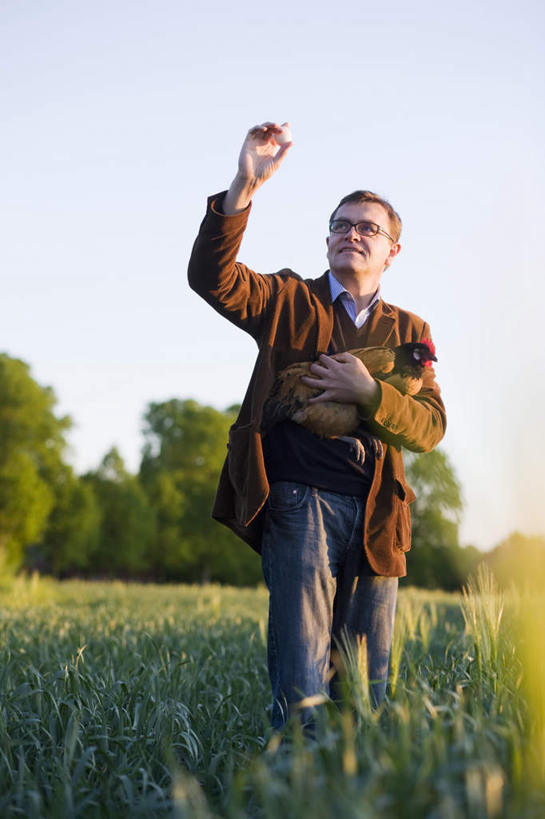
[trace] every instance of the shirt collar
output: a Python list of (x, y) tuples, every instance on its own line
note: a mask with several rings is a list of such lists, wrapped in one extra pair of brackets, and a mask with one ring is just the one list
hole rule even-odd
[[(349, 292), (336, 278), (330, 269), (328, 272), (332, 304), (341, 296), (343, 300), (347, 297), (355, 305), (353, 297)], [(380, 286), (375, 292), (371, 300), (365, 310), (365, 312), (369, 313), (380, 299)]]

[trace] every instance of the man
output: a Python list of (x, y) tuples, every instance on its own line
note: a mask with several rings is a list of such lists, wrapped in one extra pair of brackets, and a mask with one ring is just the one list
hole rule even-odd
[[(332, 647), (343, 639), (366, 640), (371, 696), (378, 703), (385, 694), (398, 581), (406, 572), (405, 552), (410, 546), (410, 504), (415, 496), (405, 482), (401, 448), (427, 452), (437, 445), (445, 431), (445, 412), (432, 370), (426, 370), (423, 387), (416, 396), (404, 396), (391, 385), (375, 381), (361, 361), (345, 351), (364, 346), (390, 346), (431, 337), (427, 324), (415, 315), (383, 302), (378, 294), (381, 276), (399, 252), (400, 219), (389, 203), (369, 191), (357, 191), (342, 200), (331, 216), (327, 252), (330, 268), (322, 277), (304, 281), (289, 269), (272, 275), (259, 275), (236, 260), (254, 193), (280, 166), (291, 146), (284, 126), (268, 122), (249, 130), (240, 154), (237, 174), (227, 193), (211, 197), (189, 264), (189, 284), (217, 310), (255, 339), (260, 352), (237, 421), (230, 430), (227, 457), (220, 480), (213, 514), (262, 554), (263, 571), (270, 593), (268, 660), (273, 696), (272, 725), (281, 728), (292, 710), (302, 712), (303, 720), (311, 716), (307, 706), (329, 692)], [(262, 425), (263, 409), (279, 371), (293, 362), (315, 360), (306, 383), (323, 390), (314, 400), (356, 403), (363, 423), (354, 438), (322, 439), (288, 420), (264, 431)]]

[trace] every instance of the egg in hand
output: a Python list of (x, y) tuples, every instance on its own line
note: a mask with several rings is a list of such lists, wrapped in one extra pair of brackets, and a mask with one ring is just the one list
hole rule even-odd
[(292, 136), (290, 127), (287, 121), (280, 126), (282, 130), (280, 133), (275, 133), (274, 136), (275, 141), (280, 147), (286, 144), (292, 142)]

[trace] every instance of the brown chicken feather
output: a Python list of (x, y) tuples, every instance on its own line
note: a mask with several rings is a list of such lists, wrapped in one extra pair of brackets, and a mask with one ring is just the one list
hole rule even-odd
[[(310, 375), (311, 362), (300, 362), (289, 366), (280, 371), (272, 391), (264, 407), (262, 429), (265, 432), (281, 421), (290, 419), (322, 437), (337, 437), (350, 435), (355, 432), (360, 422), (357, 406), (353, 404), (330, 402), (309, 404), (308, 399), (318, 395), (322, 390), (307, 386), (301, 379), (302, 375)], [(422, 362), (407, 361), (408, 348), (427, 347), (421, 344), (409, 344), (393, 349), (386, 347), (376, 347), (360, 348), (348, 351), (363, 362), (373, 377), (390, 383), (404, 394), (416, 395), (422, 387), (422, 373), (427, 360), (436, 360), (431, 349), (427, 359), (425, 349)]]

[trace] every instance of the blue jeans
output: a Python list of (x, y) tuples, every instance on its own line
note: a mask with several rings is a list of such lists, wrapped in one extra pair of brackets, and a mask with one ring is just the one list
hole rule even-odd
[(330, 661), (332, 648), (345, 632), (355, 640), (365, 636), (371, 700), (377, 705), (385, 695), (397, 594), (398, 579), (375, 575), (368, 563), (363, 546), (364, 499), (318, 489), (304, 484), (280, 481), (272, 484), (268, 501), (262, 544), (263, 573), (269, 590), (268, 664), (273, 696), (272, 726), (279, 729), (284, 724), (293, 705), (308, 697), (330, 693)]

